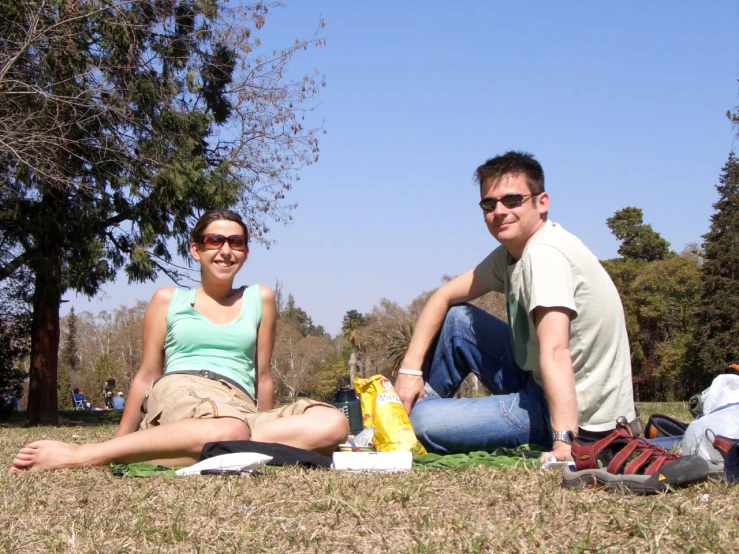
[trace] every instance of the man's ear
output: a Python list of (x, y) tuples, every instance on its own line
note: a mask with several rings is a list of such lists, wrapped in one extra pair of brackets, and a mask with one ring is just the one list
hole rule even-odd
[(549, 210), (549, 196), (547, 192), (543, 192), (534, 198), (536, 202), (536, 207), (539, 214), (543, 217)]

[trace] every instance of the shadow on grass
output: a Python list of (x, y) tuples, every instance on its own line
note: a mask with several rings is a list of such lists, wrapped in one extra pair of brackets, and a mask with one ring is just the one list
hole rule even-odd
[[(119, 410), (93, 411), (80, 410), (59, 410), (59, 426), (96, 426), (108, 424), (113, 425), (117, 425), (120, 421), (123, 412)], [(26, 411), (15, 412), (7, 419), (0, 421), (0, 427), (10, 428), (19, 427), (25, 427), (27, 422), (27, 412)]]

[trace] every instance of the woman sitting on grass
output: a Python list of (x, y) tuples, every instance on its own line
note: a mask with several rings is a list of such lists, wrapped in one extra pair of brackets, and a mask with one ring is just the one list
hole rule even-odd
[[(333, 451), (348, 436), (349, 428), (345, 416), (330, 405), (306, 399), (280, 409), (273, 409), (273, 386), (270, 364), (276, 329), (276, 308), (273, 291), (261, 285), (233, 288), (234, 278), (248, 257), (248, 230), (238, 214), (223, 210), (211, 210), (202, 216), (191, 233), (190, 253), (201, 265), (201, 284), (195, 291), (165, 287), (155, 292), (144, 316), (142, 364), (132, 384), (116, 437), (106, 442), (80, 445), (53, 441), (37, 441), (23, 447), (13, 461), (11, 472), (35, 469), (60, 469), (146, 461), (168, 466), (187, 466), (196, 462), (205, 443), (214, 441), (245, 440), (279, 443), (326, 453)], [(140, 406), (146, 414), (141, 421)]]

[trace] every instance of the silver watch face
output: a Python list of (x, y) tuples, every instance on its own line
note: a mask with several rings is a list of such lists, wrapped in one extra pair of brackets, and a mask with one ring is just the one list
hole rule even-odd
[(573, 433), (570, 431), (565, 431), (563, 432), (553, 432), (553, 441), (559, 441), (563, 442), (567, 444), (572, 444)]

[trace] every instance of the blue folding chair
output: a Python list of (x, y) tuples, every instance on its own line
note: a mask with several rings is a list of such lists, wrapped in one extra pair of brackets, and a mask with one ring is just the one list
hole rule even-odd
[(85, 406), (84, 398), (83, 397), (79, 399), (76, 397), (73, 391), (70, 391), (70, 395), (73, 405), (73, 409), (76, 410), (82, 410), (86, 409)]

